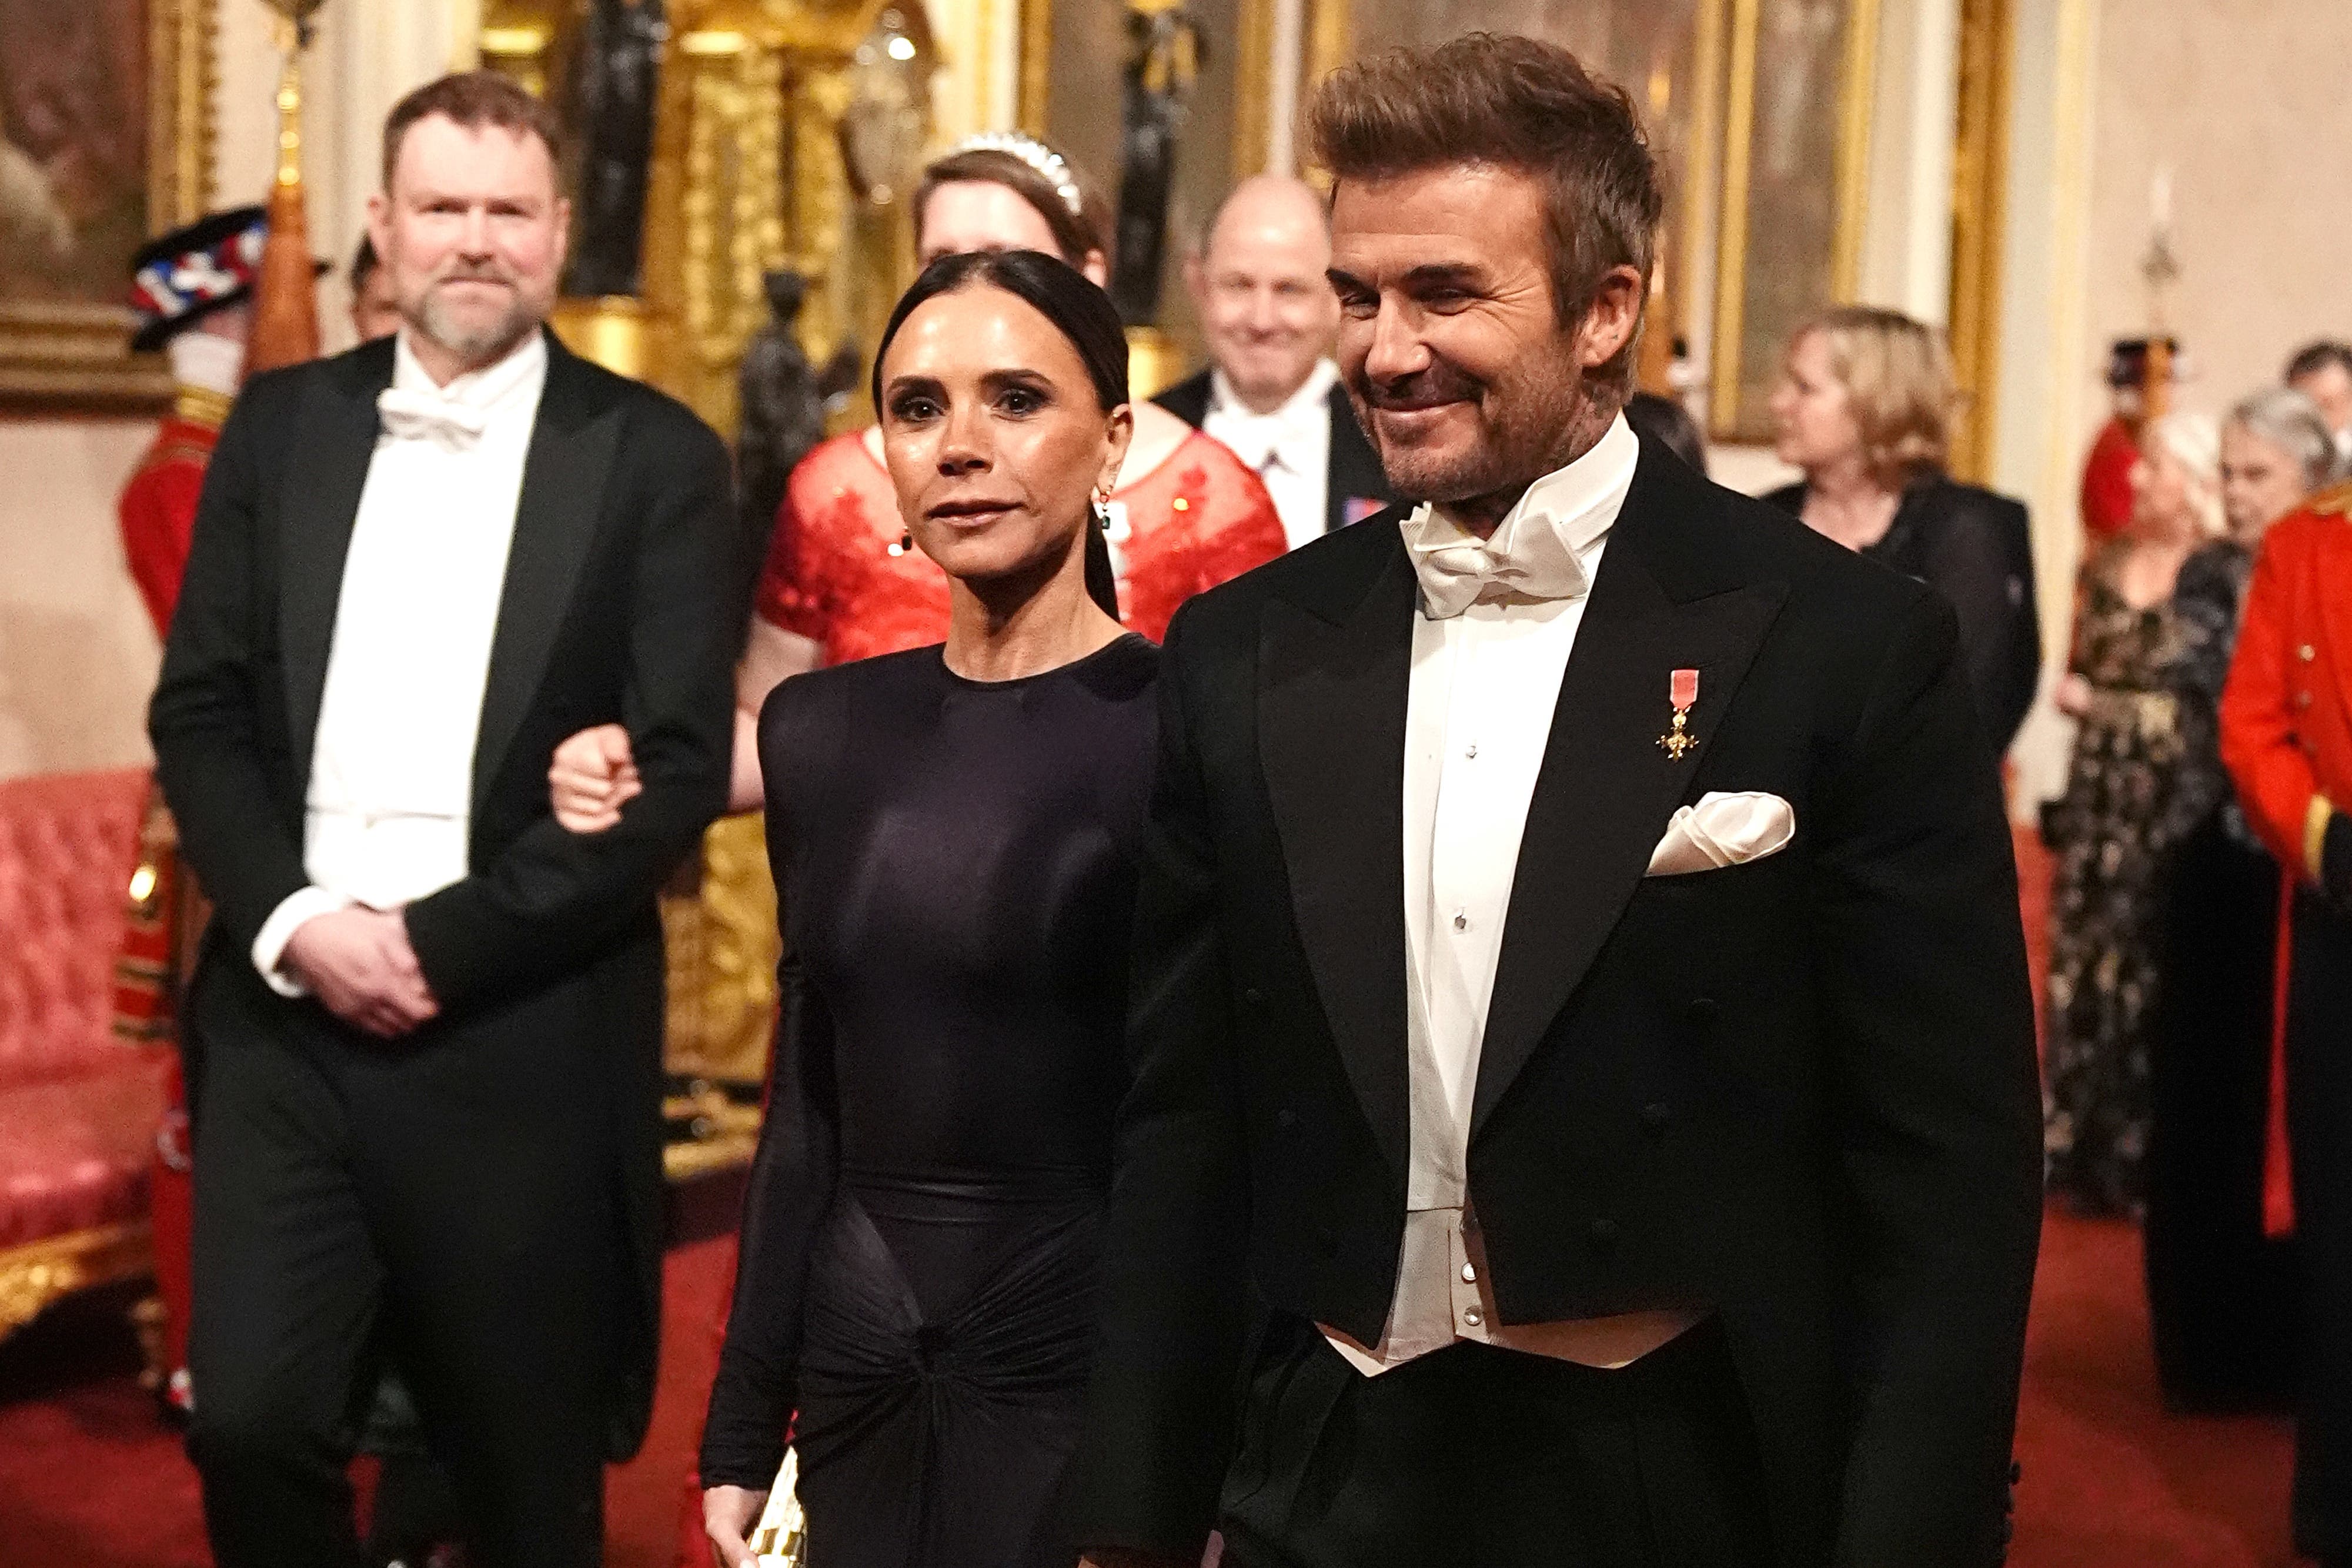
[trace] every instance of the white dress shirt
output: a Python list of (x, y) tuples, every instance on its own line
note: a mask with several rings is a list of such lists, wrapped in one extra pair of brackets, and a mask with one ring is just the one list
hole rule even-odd
[(1282, 405), (1269, 413), (1256, 413), (1238, 398), (1222, 370), (1212, 371), (1210, 401), (1202, 423), (1203, 432), (1224, 444), (1261, 476), (1274, 501), (1290, 549), (1295, 549), (1326, 532), (1330, 437), (1328, 394), (1338, 380), (1336, 364), (1319, 360), (1304, 382)]
[[(1467, 1146), (1484, 1033), (1528, 810), (1550, 736), (1559, 694), (1599, 563), (1634, 475), (1639, 444), (1622, 416), (1582, 457), (1531, 485), (1482, 549), (1502, 579), (1475, 599), (1423, 596), (1414, 620), (1403, 772), (1403, 862), (1407, 944), (1410, 1155), (1404, 1234), (1396, 1290), (1381, 1342), (1366, 1347), (1327, 1327), (1333, 1346), (1367, 1376), (1465, 1339), (1601, 1366), (1622, 1366), (1677, 1334), (1692, 1321), (1682, 1314), (1648, 1313), (1561, 1323), (1505, 1325), (1497, 1321), (1467, 1190)], [(1429, 582), (1427, 556), (1443, 550), (1458, 569), (1465, 551), (1478, 556), (1475, 538), (1442, 510), (1424, 505), (1402, 525), (1418, 570)]]
[(345, 558), (306, 795), (305, 868), (311, 883), (282, 902), (261, 928), (251, 955), (263, 977), (283, 995), (305, 994), (278, 967), (288, 940), (307, 919), (349, 905), (397, 909), (467, 875), (474, 749), (526, 458), (548, 366), (544, 341), (535, 331), (501, 361), (437, 387), (414, 355), (404, 329), (395, 345), (393, 387), (380, 398), (382, 422)]

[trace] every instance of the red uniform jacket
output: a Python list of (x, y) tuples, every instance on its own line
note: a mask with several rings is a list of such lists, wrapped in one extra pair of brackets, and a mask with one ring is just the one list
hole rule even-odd
[(2133, 505), (2131, 475), (2139, 458), (2138, 446), (2129, 426), (2119, 418), (2111, 418), (2101, 430), (2086, 460), (2081, 491), (2081, 510), (2086, 538), (2094, 545), (2116, 536), (2130, 519)]
[(184, 396), (180, 406), (163, 422), (145, 459), (121, 492), (118, 510), (130, 570), (161, 637), (167, 632), (188, 554), (198, 499), (228, 400), (221, 399), (218, 413)]
[[(229, 399), (184, 387), (178, 403), (121, 496), (118, 511), (129, 568), (161, 638), (167, 632), (186, 563), (202, 486)], [(175, 1037), (176, 1004), (205, 917), (201, 900), (178, 864), (175, 831), (158, 792), (151, 792), (121, 952), (116, 965), (115, 1030), (120, 1037), (137, 1042), (166, 1041)], [(167, 1399), (185, 1410), (192, 1394), (184, 1366), (192, 1291), (190, 1145), (184, 1086), (175, 1061), (151, 1177), (151, 1207), (159, 1296), (163, 1304), (159, 1360)]]
[(2221, 714), (2222, 756), (2251, 824), (2291, 873), (2315, 881), (2316, 841), (2327, 820), (2315, 800), (2352, 810), (2352, 485), (2323, 493), (2272, 527), (2263, 543), (2251, 582)]
[(2221, 750), (2245, 816), (2287, 873), (2279, 938), (2270, 1145), (2265, 1179), (2266, 1230), (2280, 1235), (2293, 1228), (2284, 1118), (2284, 1049), (2293, 883), (2316, 883), (2322, 837), (2333, 810), (2352, 805), (2352, 484), (2324, 492), (2271, 527), (2262, 545), (2243, 607), (2232, 665), (2221, 704)]

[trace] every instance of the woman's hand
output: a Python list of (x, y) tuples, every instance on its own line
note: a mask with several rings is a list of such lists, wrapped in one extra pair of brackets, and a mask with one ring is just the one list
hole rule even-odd
[(559, 823), (572, 832), (583, 834), (604, 831), (619, 823), (621, 807), (642, 792), (642, 782), (635, 766), (628, 734), (620, 725), (607, 724), (581, 731), (562, 743), (555, 751), (549, 774), (552, 811)]
[(2093, 703), (2094, 691), (2089, 682), (2080, 673), (2069, 673), (2060, 680), (2053, 692), (2053, 706), (2063, 714), (2078, 718), (2086, 714)]
[(747, 1540), (766, 1506), (769, 1492), (729, 1485), (708, 1488), (703, 1493), (703, 1521), (717, 1568), (757, 1568), (757, 1559)]

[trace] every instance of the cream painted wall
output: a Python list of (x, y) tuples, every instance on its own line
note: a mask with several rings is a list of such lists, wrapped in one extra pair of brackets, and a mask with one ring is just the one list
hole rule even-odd
[(113, 498), (152, 436), (149, 424), (125, 421), (0, 422), (0, 777), (144, 764), (149, 757), (143, 736), (143, 707), (157, 668), (157, 642), (124, 565), (112, 510)]
[(2243, 393), (2273, 381), (2291, 350), (2317, 335), (2352, 338), (2352, 5), (2341, 0), (2178, 0), (2146, 9), (2110, 4), (2099, 33), (2095, 66), (2099, 87), (2090, 190), (2085, 352), (2095, 369), (2109, 338), (2143, 331), (2147, 319), (2138, 265), (2148, 240), (2150, 178), (2160, 166), (2172, 170), (2177, 253), (2184, 271), (2171, 318), (2196, 371), (2179, 402), (2219, 414)]

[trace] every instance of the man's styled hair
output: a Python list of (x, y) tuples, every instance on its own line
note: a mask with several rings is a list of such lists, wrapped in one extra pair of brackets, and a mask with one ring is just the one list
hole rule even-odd
[(2352, 346), (2340, 341), (2323, 340), (2307, 344), (2293, 354), (2281, 379), (2288, 384), (2334, 366), (2352, 376)]
[(1942, 472), (1948, 457), (1951, 421), (1959, 401), (1948, 353), (1938, 332), (1902, 312), (1872, 307), (1841, 306), (1823, 310), (1806, 322), (1790, 340), (1791, 349), (1809, 335), (1819, 338), (1828, 351), (1832, 372), (1845, 390), (1860, 434), (1864, 465), (1878, 482), (1898, 489)]
[(384, 191), (389, 194), (402, 145), (409, 130), (428, 117), (441, 116), (471, 131), (491, 124), (519, 135), (530, 134), (541, 140), (556, 167), (562, 167), (562, 128), (551, 107), (504, 75), (479, 69), (445, 76), (413, 90), (394, 104), (384, 123), (382, 152), (382, 179)]
[[(1636, 112), (1622, 88), (1589, 73), (1572, 52), (1522, 36), (1470, 33), (1431, 49), (1398, 48), (1344, 68), (1324, 82), (1309, 111), (1309, 133), (1318, 162), (1339, 182), (1385, 178), (1445, 165), (1487, 163), (1520, 171), (1544, 183), (1553, 302), (1563, 332), (1583, 320), (1603, 275), (1621, 265), (1633, 268), (1648, 287), (1664, 201), (1658, 172)], [(1622, 392), (1632, 387), (1639, 331), (1617, 357), (1592, 373)]]

